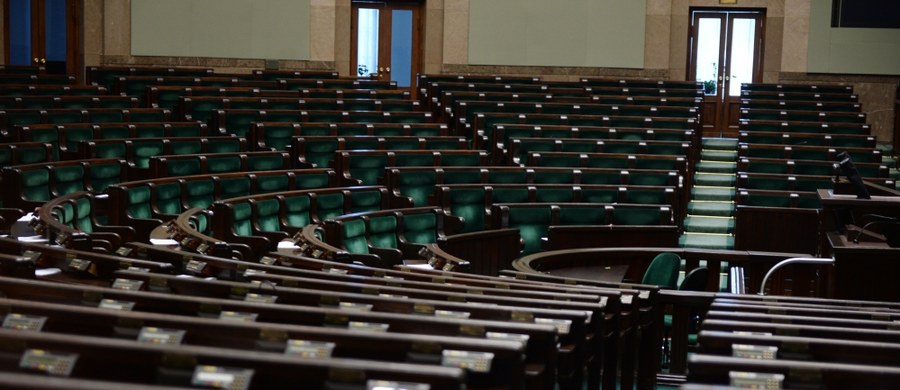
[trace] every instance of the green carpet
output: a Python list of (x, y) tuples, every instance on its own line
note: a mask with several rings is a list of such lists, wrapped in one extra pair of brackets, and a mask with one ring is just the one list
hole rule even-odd
[(685, 218), (684, 226), (687, 231), (694, 233), (710, 233), (729, 234), (733, 233), (734, 226), (735, 222), (733, 218), (713, 217), (692, 215)]
[(698, 172), (694, 177), (695, 185), (702, 186), (734, 187), (736, 180), (736, 174), (724, 174), (708, 173)]
[(704, 215), (711, 216), (728, 217), (733, 215), (734, 205), (732, 202), (720, 202), (698, 201), (691, 201), (688, 206), (688, 214), (693, 215)]
[(733, 150), (736, 150), (738, 142), (738, 140), (733, 138), (703, 138), (702, 143), (703, 149)]
[(711, 187), (695, 186), (691, 191), (691, 200), (708, 201), (732, 201), (736, 195), (736, 191), (734, 187)]
[(736, 172), (736, 163), (732, 161), (700, 161), (696, 166), (696, 172), (717, 173), (728, 173), (732, 174)]
[(709, 150), (705, 149), (701, 151), (701, 160), (706, 161), (724, 161), (733, 162), (737, 160), (737, 151), (735, 150), (730, 151), (714, 150)]
[(707, 234), (697, 233), (686, 233), (678, 240), (681, 247), (709, 249), (734, 249), (734, 237), (730, 235)]

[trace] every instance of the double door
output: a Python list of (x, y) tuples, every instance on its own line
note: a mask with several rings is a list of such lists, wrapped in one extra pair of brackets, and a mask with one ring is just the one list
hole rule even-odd
[(76, 26), (78, 16), (76, 0), (6, 0), (3, 5), (6, 17), (4, 36), (6, 63), (12, 65), (30, 65), (43, 66), (51, 73), (75, 74), (77, 69), (76, 58), (77, 31)]
[(414, 1), (353, 1), (352, 18), (351, 69), (355, 69), (357, 77), (397, 81), (398, 88), (414, 89), (417, 75), (420, 71), (422, 59), (421, 48), (422, 22), (420, 17), (422, 2)]
[(714, 136), (737, 137), (739, 123), (741, 84), (762, 81), (762, 62), (764, 42), (764, 12), (757, 10), (745, 10), (724, 9), (720, 10), (691, 10), (691, 34), (688, 73), (688, 79), (702, 82), (704, 94), (701, 110), (703, 136)]

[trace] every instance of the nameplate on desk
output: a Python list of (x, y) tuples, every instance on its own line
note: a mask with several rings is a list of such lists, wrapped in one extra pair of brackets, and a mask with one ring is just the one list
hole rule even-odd
[(368, 312), (372, 310), (373, 306), (372, 304), (361, 303), (347, 302), (341, 302), (337, 305), (340, 309), (353, 311)]
[(379, 323), (366, 322), (354, 321), (350, 321), (348, 324), (348, 329), (361, 331), (382, 333), (387, 332), (389, 328), (389, 324)]
[(6, 315), (1, 328), (8, 329), (35, 331), (41, 331), (48, 317), (19, 314), (17, 313), (11, 313)]
[(98, 303), (98, 308), (114, 310), (125, 311), (132, 311), (132, 310), (136, 302), (122, 301), (110, 299), (103, 299)]
[(466, 369), (476, 372), (482, 373), (489, 372), (491, 368), (492, 360), (495, 354), (488, 352), (462, 351), (460, 350), (444, 350), (442, 353), (442, 366), (454, 367)]
[(449, 318), (466, 319), (470, 318), (471, 314), (472, 313), (461, 311), (439, 310), (435, 310), (434, 315), (438, 318)]
[(273, 258), (269, 256), (264, 256), (260, 259), (259, 263), (265, 265), (273, 265), (276, 263), (276, 259)]
[(366, 390), (430, 390), (430, 385), (422, 383), (401, 382), (380, 380), (367, 380)]
[(252, 293), (248, 293), (243, 300), (247, 302), (262, 303), (266, 303), (270, 304), (276, 302), (278, 297), (274, 295), (268, 295)]
[(139, 333), (137, 340), (139, 342), (153, 344), (180, 345), (186, 333), (186, 331), (178, 329), (166, 329), (154, 327), (142, 327)]
[(118, 278), (113, 281), (112, 288), (115, 289), (130, 291), (139, 291), (143, 285), (144, 282), (139, 280), (126, 279)]
[(513, 341), (519, 341), (525, 343), (527, 343), (530, 337), (530, 336), (526, 334), (522, 334), (499, 332), (486, 332), (485, 336), (488, 339), (496, 340)]
[(776, 360), (778, 352), (778, 347), (772, 346), (751, 345), (735, 344), (732, 347), (732, 356), (741, 358), (763, 360)]
[(336, 344), (332, 342), (328, 342), (312, 341), (291, 339), (287, 342), (285, 354), (290, 355), (316, 359), (326, 359), (331, 357)]
[(259, 314), (253, 313), (244, 312), (226, 311), (222, 311), (220, 314), (219, 319), (235, 321), (248, 322), (255, 322)]
[(236, 390), (243, 390), (248, 389), (254, 373), (253, 369), (219, 367), (215, 366), (197, 366), (191, 379), (191, 385), (210, 388), (214, 388)]
[(567, 319), (543, 318), (537, 317), (534, 322), (538, 324), (547, 324), (555, 326), (559, 334), (563, 335), (567, 335), (570, 331), (572, 321)]
[(783, 374), (773, 373), (738, 372), (737, 372), (733, 371), (729, 372), (730, 386), (742, 388), (762, 389), (771, 390), (776, 390), (781, 389), (785, 377)]
[(19, 363), (19, 367), (24, 369), (41, 371), (53, 376), (69, 377), (78, 359), (78, 354), (58, 353), (53, 353), (37, 349), (28, 349), (23, 354)]

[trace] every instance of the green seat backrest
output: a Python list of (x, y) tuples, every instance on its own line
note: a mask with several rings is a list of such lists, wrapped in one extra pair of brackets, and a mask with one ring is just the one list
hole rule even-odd
[(575, 201), (575, 192), (572, 187), (560, 188), (545, 188), (537, 187), (535, 193), (535, 201), (539, 203), (558, 203), (571, 202)]
[(400, 171), (397, 179), (400, 193), (405, 196), (412, 198), (414, 206), (424, 206), (428, 204), (428, 198), (433, 193), (436, 182), (436, 174), (433, 170)]
[[(830, 156), (827, 149), (794, 149), (791, 154), (791, 158), (799, 160), (830, 160)], [(858, 159), (859, 156), (852, 156), (854, 161), (867, 162), (867, 161)]]
[(753, 176), (748, 176), (746, 183), (746, 188), (754, 189), (773, 190), (789, 190), (790, 181), (785, 178), (756, 177)]
[(393, 215), (371, 217), (368, 221), (368, 226), (369, 242), (373, 247), (384, 248), (398, 248), (397, 231), (397, 218)]
[(154, 199), (153, 201), (159, 213), (171, 215), (180, 214), (183, 210), (181, 195), (181, 184), (178, 182), (167, 182), (169, 183), (156, 184), (152, 186)]
[(187, 158), (185, 159), (172, 159), (166, 160), (166, 171), (169, 177), (195, 175), (201, 173), (201, 162), (199, 158)]
[[(92, 123), (101, 123), (124, 122), (126, 121), (126, 117), (123, 110), (106, 110), (100, 111), (94, 110), (90, 112), (90, 116), (89, 121)], [(139, 121), (140, 113), (134, 117), (131, 117), (127, 120), (135, 122)], [(165, 120), (160, 115), (159, 120), (160, 121)]]
[(394, 166), (400, 166), (398, 167), (409, 166), (428, 166), (433, 165), (433, 158), (431, 154), (421, 154), (417, 153), (409, 154), (401, 153), (396, 156)]
[(570, 207), (560, 206), (558, 225), (601, 225), (606, 224), (606, 212), (604, 206), (590, 207)]
[(286, 226), (300, 228), (308, 225), (311, 221), (310, 210), (311, 212), (311, 204), (310, 197), (306, 194), (285, 197), (284, 202)]
[(264, 129), (263, 139), (267, 147), (272, 148), (276, 150), (283, 151), (287, 149), (287, 146), (291, 144), (291, 140), (294, 133), (294, 128), (289, 125), (275, 125), (273, 126), (265, 126)]
[(664, 252), (656, 256), (651, 262), (644, 274), (641, 283), (642, 284), (656, 285), (666, 289), (677, 289), (677, 281), (681, 265), (681, 260), (679, 256), (673, 253)]
[(606, 143), (603, 148), (603, 151), (607, 153), (640, 153), (640, 147), (638, 143)]
[(760, 173), (788, 173), (788, 165), (784, 161), (776, 162), (753, 162), (751, 161), (747, 168), (749, 172)]
[(75, 192), (85, 190), (84, 182), (85, 176), (84, 166), (80, 164), (75, 165), (69, 165), (54, 167), (52, 171), (54, 186), (53, 191), (59, 196), (66, 195)]
[[(345, 150), (373, 150), (380, 149), (378, 139), (373, 137), (350, 137), (345, 139), (343, 146), (340, 147)], [(402, 148), (394, 148), (397, 149), (404, 149)]]
[(93, 158), (107, 158), (128, 159), (126, 142), (122, 141), (123, 142), (106, 142), (94, 144), (93, 150), (91, 154)]
[(437, 215), (431, 211), (426, 213), (404, 214), (402, 217), (402, 222), (403, 236), (407, 242), (415, 244), (424, 244), (435, 243), (437, 240)]
[(464, 218), (464, 225), (461, 232), (471, 232), (484, 230), (485, 226), (485, 192), (484, 188), (459, 188), (457, 189), (451, 189), (449, 194), (450, 202), (449, 208), (452, 215), (458, 216)]
[(790, 207), (791, 201), (790, 197), (788, 193), (780, 194), (764, 194), (751, 192), (746, 195), (743, 203), (744, 205), (770, 207)]
[(615, 188), (596, 188), (584, 189), (583, 187), (581, 202), (598, 203), (613, 203), (618, 201), (618, 190)]
[(256, 185), (257, 193), (270, 193), (290, 190), (290, 177), (286, 174), (280, 174), (278, 175), (262, 175), (256, 176)]
[(316, 206), (316, 214), (320, 221), (336, 217), (344, 214), (344, 194), (337, 192), (333, 193), (318, 194), (315, 204)]
[(75, 199), (75, 219), (74, 226), (84, 232), (91, 233), (94, 231), (94, 225), (92, 217), (92, 207), (91, 198), (84, 196), (86, 197), (80, 197)]
[(184, 137), (197, 137), (204, 136), (203, 131), (204, 128), (199, 125), (190, 122), (183, 124), (174, 124), (169, 127), (169, 131), (173, 136)]
[(140, 219), (153, 219), (153, 214), (151, 206), (151, 191), (149, 186), (138, 186), (136, 187), (127, 188), (127, 201), (126, 212), (131, 218)]
[(30, 169), (22, 172), (23, 180), (22, 196), (26, 200), (44, 202), (50, 200), (49, 175), (49, 171), (45, 169)]
[[(165, 154), (165, 147), (164, 142), (160, 139), (136, 139), (132, 141), (133, 151), (133, 161), (136, 167), (141, 168), (149, 168), (149, 161), (151, 157)], [(182, 151), (181, 150), (190, 151), (182, 148), (183, 144), (173, 144), (173, 153), (174, 154), (193, 154), (191, 153), (179, 153), (174, 150)], [(115, 157), (113, 156), (104, 156), (107, 157)], [(198, 151), (194, 153), (199, 153), (199, 149)]]
[[(203, 147), (202, 142), (198, 139), (187, 139), (169, 138), (169, 147), (170, 149), (169, 154), (177, 155), (198, 154), (203, 152)], [(138, 149), (135, 143), (135, 148), (136, 154)], [(209, 153), (216, 153), (210, 150)]]
[(635, 162), (635, 169), (651, 169), (672, 170), (676, 169), (678, 164), (677, 160), (673, 159), (642, 158), (638, 158)]
[(262, 231), (266, 231), (270, 232), (281, 231), (280, 218), (280, 201), (276, 198), (270, 198), (268, 199), (260, 200), (255, 202), (256, 212), (256, 221), (258, 228)]
[(25, 111), (17, 112), (7, 112), (7, 125), (11, 127), (14, 126), (22, 126), (41, 123), (42, 119), (41, 115), (39, 111)]
[(831, 178), (824, 178), (820, 179), (816, 178), (812, 178), (808, 179), (798, 179), (795, 184), (795, 190), (800, 191), (807, 191), (814, 192), (819, 189), (832, 189), (834, 184)]
[(50, 154), (43, 144), (24, 146), (20, 144), (14, 151), (16, 160), (21, 164), (31, 164), (50, 161), (53, 156)]
[(67, 151), (72, 152), (80, 152), (80, 145), (81, 141), (89, 141), (94, 139), (94, 129), (89, 125), (73, 125), (71, 126), (66, 126), (64, 132), (64, 145)]
[(541, 250), (541, 242), (542, 238), (547, 236), (548, 228), (551, 223), (552, 211), (550, 207), (509, 207), (508, 224), (509, 228), (518, 228), (524, 244), (522, 255), (532, 254)]
[(363, 254), (369, 254), (368, 243), (366, 237), (366, 229), (365, 222), (361, 219), (352, 219), (344, 222), (341, 225), (343, 247), (350, 253)]
[(603, 168), (616, 168), (623, 169), (628, 168), (629, 162), (627, 158), (611, 157), (603, 157), (599, 158), (588, 159), (588, 167)]
[(443, 184), (456, 184), (479, 183), (481, 180), (481, 170), (477, 167), (473, 167), (472, 169), (450, 170), (445, 170), (443, 174)]
[(185, 182), (184, 193), (185, 191), (185, 201), (190, 208), (207, 208), (215, 201), (215, 182), (210, 178), (208, 179), (192, 179)]
[(511, 171), (503, 170), (492, 170), (488, 172), (488, 183), (497, 184), (501, 184), (505, 183), (514, 184), (527, 183), (527, 172), (524, 170), (515, 170)]
[[(441, 166), (471, 166), (473, 167), (482, 165), (481, 156), (478, 154), (473, 154), (442, 154), (440, 161)], [(429, 159), (430, 162), (430, 156)]]
[(512, 188), (505, 188), (499, 187), (493, 189), (492, 199), (492, 203), (525, 203), (529, 201), (529, 189), (524, 187)]
[[(153, 126), (139, 126), (135, 127), (135, 134), (134, 134), (136, 138), (158, 138), (165, 137), (166, 135), (164, 126), (160, 125), (155, 125)], [(179, 134), (176, 136), (186, 136), (188, 135)]]
[[(832, 175), (834, 171), (833, 167), (828, 164), (804, 163), (804, 161), (796, 161), (793, 173), (801, 175)], [(871, 176), (863, 172), (867, 168), (857, 166), (858, 170), (863, 177)]]
[(684, 155), (684, 148), (679, 144), (663, 144), (649, 143), (646, 148), (646, 153), (650, 154), (665, 155)]
[(13, 159), (13, 155), (12, 150), (6, 147), (0, 147), (0, 162), (1, 166), (8, 166), (13, 165), (12, 163)]
[(300, 189), (325, 188), (330, 186), (331, 176), (329, 173), (318, 173), (312, 174), (297, 172), (295, 188)]
[(822, 208), (822, 206), (819, 197), (814, 193), (809, 194), (801, 194), (797, 199), (796, 207), (801, 208), (814, 209), (818, 209)]
[(361, 180), (363, 185), (374, 185), (378, 183), (378, 179), (382, 176), (384, 168), (387, 164), (387, 156), (382, 153), (377, 155), (351, 155), (349, 163), (349, 172), (351, 177)]
[(249, 155), (247, 161), (248, 171), (263, 171), (287, 169), (291, 167), (285, 165), (285, 161), (279, 153), (274, 155)]
[(225, 178), (219, 179), (220, 197), (222, 199), (226, 199), (230, 198), (250, 195), (252, 186), (251, 179), (245, 175), (240, 177)]
[[(99, 126), (97, 136), (98, 139), (123, 139), (130, 138), (131, 132), (129, 126), (124, 124), (119, 125), (105, 126)], [(68, 126), (67, 129), (67, 138), (69, 137), (68, 132)]]
[(310, 140), (308, 138), (304, 144), (305, 148), (303, 154), (307, 162), (314, 164), (317, 167), (332, 167), (331, 163), (335, 156), (335, 152), (338, 147), (337, 139), (321, 140)]
[(116, 184), (122, 181), (122, 165), (117, 162), (112, 162), (108, 163), (91, 163), (90, 170), (89, 184), (95, 193), (99, 193), (104, 192), (109, 185)]
[(636, 189), (632, 188), (625, 191), (625, 202), (629, 203), (644, 204), (666, 204), (670, 203), (665, 190), (661, 188), (653, 189)]
[(582, 172), (580, 183), (583, 184), (621, 184), (622, 176), (621, 171), (595, 171), (593, 172)]
[[(534, 184), (571, 184), (575, 182), (575, 175), (574, 170), (557, 170), (551, 171), (539, 170), (535, 170), (534, 175)], [(586, 175), (582, 174), (582, 182), (584, 179)]]
[(75, 228), (75, 209), (71, 202), (64, 202), (59, 204), (53, 209), (52, 214), (58, 222), (62, 224), (71, 228)]
[(380, 191), (376, 190), (363, 190), (365, 191), (355, 190), (350, 192), (350, 212), (353, 213), (369, 211), (376, 211), (381, 209), (382, 195)]
[(232, 155), (221, 156), (207, 155), (206, 162), (207, 160), (207, 167), (208, 173), (223, 173), (240, 172), (242, 169), (242, 160), (240, 156)]
[(83, 117), (81, 111), (76, 110), (57, 111), (51, 110), (47, 112), (47, 123), (56, 124), (79, 123), (84, 122)]
[(227, 133), (236, 135), (239, 137), (245, 137), (250, 130), (251, 124), (253, 122), (261, 120), (260, 116), (257, 111), (249, 112), (243, 112), (225, 111), (227, 112), (225, 120), (225, 128)]
[(231, 204), (232, 226), (233, 233), (238, 236), (253, 236), (253, 221), (252, 210), (250, 204), (246, 202)]
[(660, 214), (661, 210), (657, 207), (615, 207), (613, 210), (613, 219), (612, 223), (618, 225), (659, 225), (661, 219)]
[(667, 173), (655, 173), (633, 172), (628, 175), (628, 184), (635, 185), (646, 185), (661, 186), (674, 184), (673, 181), (673, 177)]

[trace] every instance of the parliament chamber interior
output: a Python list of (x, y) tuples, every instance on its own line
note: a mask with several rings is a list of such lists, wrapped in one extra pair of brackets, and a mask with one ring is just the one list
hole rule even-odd
[(884, 0), (565, 0), (384, 0), (0, 0), (3, 54), (0, 71), (0, 387), (14, 389), (485, 389), (887, 389), (900, 387), (900, 179), (896, 145), (900, 130), (900, 5)]

